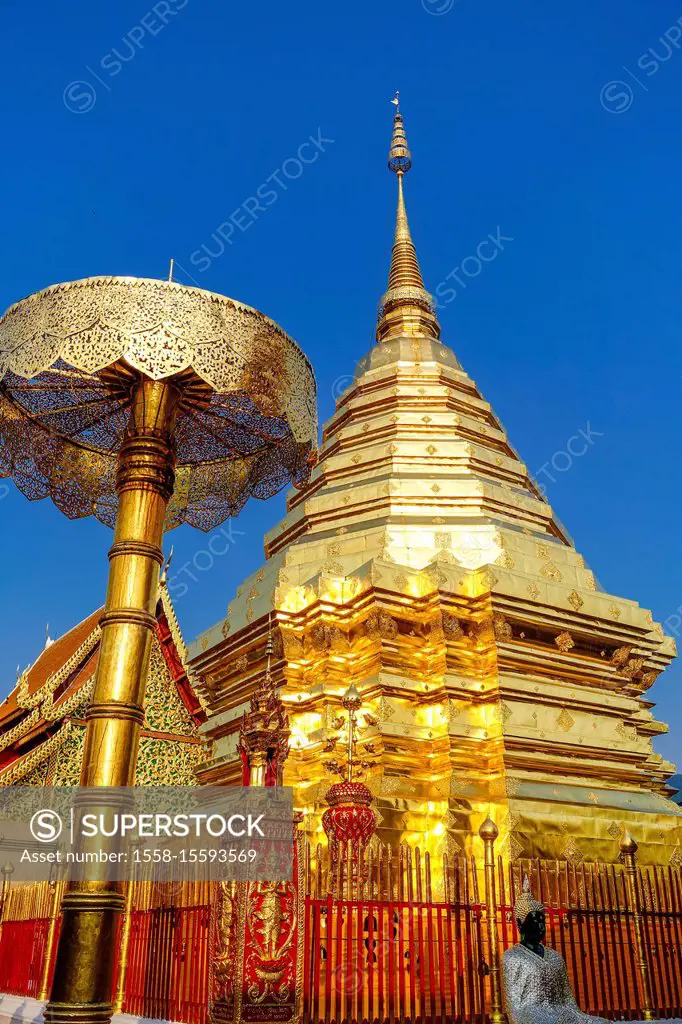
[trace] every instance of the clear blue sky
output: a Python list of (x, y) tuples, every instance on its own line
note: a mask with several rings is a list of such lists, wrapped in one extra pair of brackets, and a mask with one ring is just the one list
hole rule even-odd
[[(171, 254), (201, 285), (255, 305), (282, 324), (302, 345), (318, 374), (321, 418), (333, 410), (333, 386), (370, 346), (377, 302), (386, 278), (396, 187), (385, 167), (394, 89), (400, 88), (414, 166), (407, 182), (408, 208), (425, 277), (432, 290), (497, 229), (514, 240), (439, 312), (445, 336), (493, 405), (530, 469), (537, 471), (586, 423), (601, 434), (585, 455), (547, 484), (550, 499), (606, 590), (636, 599), (663, 621), (682, 604), (679, 450), (682, 235), (680, 111), (682, 51), (659, 40), (682, 16), (682, 4), (671, 0), (578, 0), (572, 4), (529, 0), (432, 0), (347, 0), (342, 4), (169, 0), (154, 7), (146, 1), (36, 3), (5, 6), (0, 74), (3, 111), (1, 307), (54, 282), (100, 274), (165, 275)], [(11, 487), (0, 503), (1, 617), (0, 673), (3, 695), (13, 683), (15, 666), (33, 660), (42, 644), (46, 620), (60, 634), (103, 600), (109, 532), (93, 521), (68, 522), (47, 502), (30, 504)], [(281, 515), (283, 500), (250, 504), (236, 525), (245, 535), (177, 603), (187, 638), (222, 616), (237, 585), (262, 559), (262, 533)], [(253, 218), (238, 213), (231, 245), (203, 271), (191, 257), (221, 224), (257, 191), (274, 174), (275, 199)], [(656, 749), (675, 760), (682, 725), (681, 670), (674, 666), (654, 689), (658, 715), (673, 725)], [(317, 130), (332, 143), (294, 181), (281, 168)], [(178, 566), (206, 546), (207, 537), (184, 528), (172, 535)]]

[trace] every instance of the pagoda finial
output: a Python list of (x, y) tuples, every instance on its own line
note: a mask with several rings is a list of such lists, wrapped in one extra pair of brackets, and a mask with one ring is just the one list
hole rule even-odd
[(162, 567), (159, 580), (160, 586), (165, 587), (167, 586), (167, 574), (173, 558), (174, 552), (174, 548), (172, 545), (170, 552)]
[(272, 658), (274, 651), (274, 640), (272, 632), (272, 616), (268, 616), (268, 632), (265, 648), (266, 664), (263, 676), (250, 701), (250, 710), (243, 715), (238, 748), (242, 761), (243, 774), (242, 785), (282, 786), (284, 763), (289, 753), (290, 723), (285, 708), (272, 675)]
[(388, 160), (389, 170), (396, 174), (398, 181), (398, 200), (396, 224), (387, 292), (383, 295), (377, 331), (377, 340), (382, 342), (401, 335), (439, 337), (440, 329), (434, 310), (434, 301), (425, 288), (408, 222), (404, 198), (403, 177), (412, 167), (411, 153), (408, 147), (400, 106), (399, 91), (392, 101), (396, 108)]

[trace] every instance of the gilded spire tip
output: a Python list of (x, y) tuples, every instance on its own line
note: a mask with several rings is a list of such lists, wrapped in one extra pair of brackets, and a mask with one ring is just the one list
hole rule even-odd
[(170, 552), (162, 567), (159, 580), (160, 585), (165, 587), (167, 584), (167, 578), (168, 570), (171, 564), (173, 558), (174, 552), (174, 548), (172, 545)]
[(396, 107), (393, 123), (393, 130), (388, 159), (388, 168), (398, 177), (398, 201), (395, 232), (387, 290), (383, 297), (377, 330), (377, 340), (382, 342), (401, 335), (422, 336), (439, 338), (440, 328), (435, 314), (433, 300), (425, 288), (415, 249), (410, 232), (404, 198), (403, 177), (412, 167), (411, 155), (407, 142), (403, 118), (400, 108), (400, 97), (398, 91), (391, 103)]
[(412, 166), (411, 155), (407, 143), (403, 119), (400, 109), (399, 100), (399, 92), (396, 92), (396, 96), (391, 102), (395, 105), (396, 109), (394, 116), (393, 132), (388, 160), (388, 168), (395, 173), (401, 175), (408, 172)]

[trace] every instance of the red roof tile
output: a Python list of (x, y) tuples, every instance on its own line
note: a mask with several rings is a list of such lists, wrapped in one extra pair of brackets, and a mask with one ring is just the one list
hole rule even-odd
[[(83, 643), (97, 625), (104, 610), (100, 608), (55, 641), (42, 652), (28, 671), (28, 693), (33, 694), (46, 682), (48, 678), (60, 669)], [(15, 715), (21, 709), (18, 703), (18, 683), (0, 706), (0, 730), (6, 721)]]

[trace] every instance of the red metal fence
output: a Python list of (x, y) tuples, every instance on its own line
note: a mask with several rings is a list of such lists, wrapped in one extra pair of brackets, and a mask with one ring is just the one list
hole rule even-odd
[(206, 1021), (209, 999), (209, 951), (211, 924), (211, 912), (209, 904), (190, 907), (167, 906), (132, 912), (129, 953), (125, 987), (125, 1012), (144, 1017), (183, 1022), (187, 1024), (202, 1024)]
[(41, 985), (47, 935), (50, 923), (48, 917), (32, 920), (9, 921), (2, 925), (2, 941), (0, 949), (0, 992), (17, 994), (38, 998)]
[(534, 893), (545, 903), (547, 913), (547, 944), (560, 952), (565, 961), (578, 1004), (586, 1013), (617, 1019), (641, 1018), (642, 1003), (637, 959), (637, 944), (628, 903), (626, 880), (621, 865), (581, 864), (558, 862), (523, 861), (504, 872), (501, 862), (498, 866), (498, 891), (500, 895), (501, 944), (504, 949), (518, 940), (513, 915), (514, 896), (519, 890), (524, 873), (529, 875)]
[(658, 1010), (665, 1017), (682, 1017), (682, 874), (681, 870), (643, 868), (640, 873), (641, 895), (649, 967)]
[(211, 952), (215, 923), (212, 909), (216, 902), (212, 886), (205, 882), (181, 885), (143, 881), (135, 884), (129, 924), (130, 931), (124, 990), (123, 1011), (143, 1017), (184, 1022), (188, 1024), (205, 1024), (208, 1020), (211, 979)]
[[(357, 861), (344, 857), (331, 872), (321, 849), (308, 854), (306, 869), (306, 942), (303, 1017), (307, 1024), (340, 1024), (405, 1021), (447, 1024), (464, 1020), (481, 1024), (489, 1019), (491, 1007), (491, 967), (486, 900), (480, 867), (473, 858), (444, 859), (434, 887), (429, 856), (402, 846), (397, 856), (384, 848)], [(504, 950), (519, 940), (512, 908), (527, 873), (534, 892), (547, 907), (547, 943), (563, 955), (578, 1003), (585, 1012), (613, 1019), (642, 1019), (645, 1003), (633, 905), (624, 866), (523, 860), (505, 866), (500, 857), (496, 864), (495, 913), (498, 940), (497, 963), (501, 963)], [(645, 868), (635, 874), (651, 988), (651, 1009), (657, 1017), (682, 1017), (682, 874), (679, 869)]]
[[(305, 932), (301, 1008), (304, 1024), (391, 1024), (418, 1021), (431, 1024), (485, 1023), (490, 1019), (492, 988), (486, 889), (481, 866), (471, 857), (432, 859), (404, 845), (397, 852), (381, 847), (350, 858), (345, 854), (334, 869), (328, 862), (326, 849), (307, 850), (303, 907)], [(510, 865), (495, 861), (495, 914), (499, 961), (505, 948), (518, 941), (512, 907), (526, 873), (536, 894), (547, 905), (548, 943), (564, 956), (579, 1006), (587, 1013), (615, 1019), (642, 1019), (645, 1000), (638, 952), (643, 949), (651, 984), (651, 1009), (656, 1017), (682, 1017), (682, 869), (644, 868), (629, 875), (623, 865), (520, 861)], [(127, 967), (123, 975), (123, 1010), (143, 1017), (208, 1024), (216, 927), (216, 893), (208, 883), (158, 884), (136, 881), (131, 894)], [(44, 963), (55, 893), (47, 885), (13, 887), (4, 908), (0, 936), (0, 991), (38, 997), (45, 978)], [(637, 921), (641, 922), (642, 947), (638, 944)], [(636, 880), (636, 901), (628, 885)]]
[[(2, 924), (0, 928), (0, 992), (41, 998), (41, 990), (49, 983), (54, 965), (54, 943), (46, 973), (45, 962), (52, 916), (61, 894), (62, 889), (46, 883), (34, 883), (9, 890), (6, 903), (2, 910)], [(56, 936), (58, 932), (59, 922), (54, 922)]]
[[(634, 912), (624, 869), (620, 864), (550, 862), (519, 861), (505, 873), (500, 862), (498, 891), (500, 895), (504, 947), (517, 939), (511, 928), (511, 893), (518, 891), (524, 872), (529, 875), (535, 892), (546, 905), (548, 926), (547, 944), (557, 949), (564, 957), (578, 1003), (585, 1012), (604, 1017), (629, 1019), (642, 1017), (643, 997)], [(635, 875), (644, 934), (645, 955), (651, 983), (652, 1010), (659, 1017), (682, 1017), (682, 874), (678, 868), (641, 868)]]
[(303, 1013), (305, 1021), (452, 1021), (464, 1019), (481, 1024), (485, 1017), (483, 962), (482, 908), (475, 865), (466, 858), (449, 865), (445, 859), (447, 898), (433, 899), (430, 857), (403, 846), (395, 859), (388, 850), (356, 861), (340, 859), (335, 878), (325, 873), (319, 848), (313, 865), (308, 858), (305, 906), (306, 932), (303, 996)]

